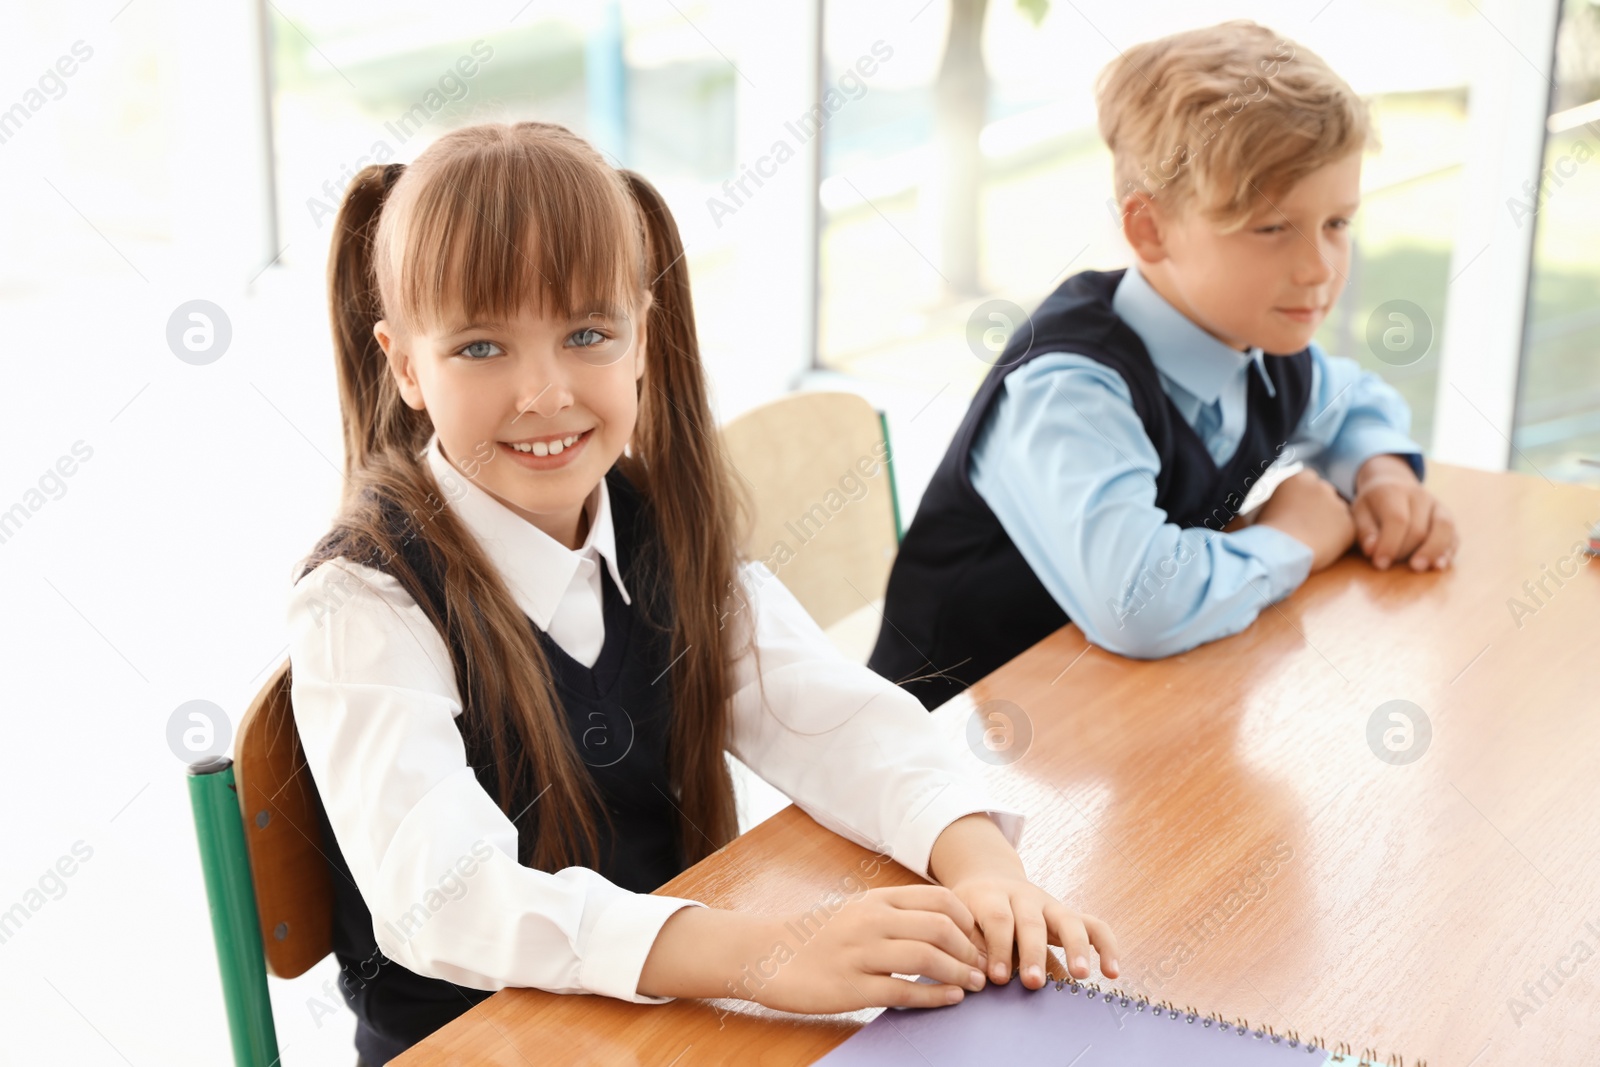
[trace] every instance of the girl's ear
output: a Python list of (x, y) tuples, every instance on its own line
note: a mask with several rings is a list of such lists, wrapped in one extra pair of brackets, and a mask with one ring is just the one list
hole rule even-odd
[(402, 347), (386, 320), (380, 319), (373, 326), (374, 337), (385, 353), (390, 371), (395, 380), (403, 400), (414, 410), (426, 410), (425, 401), (409, 355)]
[(634, 356), (636, 381), (644, 378), (645, 362), (648, 357), (648, 325), (650, 309), (653, 303), (653, 295), (646, 291), (645, 298), (637, 315), (637, 323), (635, 327)]

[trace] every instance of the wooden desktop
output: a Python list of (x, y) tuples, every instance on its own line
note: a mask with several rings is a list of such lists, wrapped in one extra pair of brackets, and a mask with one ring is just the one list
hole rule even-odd
[[(1161, 661), (1131, 661), (1089, 645), (1068, 625), (933, 714), (957, 745), (976, 711), (1010, 716), (1010, 744), (973, 761), (1003, 800), (1029, 813), (1020, 849), (1033, 879), (1069, 904), (1107, 919), (1121, 939), (1121, 990), (1334, 1042), (1442, 1066), (1600, 1063), (1600, 929), (1600, 567), (1579, 549), (1600, 512), (1595, 490), (1431, 464), (1428, 484), (1457, 516), (1463, 545), (1447, 573), (1379, 572), (1354, 553), (1263, 613), (1246, 632)], [(504, 989), (393, 1062), (404, 1067), (440, 1064), (810, 1064), (877, 1013), (802, 1018), (736, 1000), (637, 1005), (607, 998)], [(660, 889), (714, 906), (784, 913), (808, 909), (872, 854), (828, 832), (792, 805)], [(920, 881), (896, 864), (881, 865), (874, 886)]]

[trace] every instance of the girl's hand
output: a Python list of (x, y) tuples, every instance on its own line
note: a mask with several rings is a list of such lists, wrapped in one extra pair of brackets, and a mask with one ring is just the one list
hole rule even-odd
[(1074, 911), (1028, 880), (1019, 856), (987, 813), (973, 813), (955, 820), (936, 838), (930, 860), (930, 872), (959, 899), (980, 927), (991, 979), (1002, 984), (1009, 981), (1014, 947), (1024, 987), (1037, 990), (1046, 982), (1047, 943), (1064, 948), (1072, 977), (1085, 980), (1091, 974), (1088, 951), (1091, 945), (1099, 952), (1101, 972), (1110, 979), (1119, 976), (1117, 944), (1108, 926), (1096, 917)]
[(1046, 983), (1047, 943), (1063, 948), (1072, 977), (1082, 980), (1090, 977), (1089, 949), (1091, 944), (1098, 953), (1101, 971), (1108, 978), (1118, 977), (1116, 939), (1106, 924), (1096, 917), (1072, 910), (1039, 887), (1019, 876), (974, 876), (948, 887), (975, 918), (984, 938), (991, 979), (1003, 985), (1010, 979), (1014, 946), (1024, 988), (1039, 989)]
[[(979, 950), (978, 931), (972, 914), (951, 890), (932, 884), (871, 889), (831, 913), (824, 905), (794, 916), (771, 919), (765, 937), (753, 940), (760, 953), (736, 981), (740, 995), (772, 1008), (799, 1013), (834, 1013), (880, 1006), (939, 1007), (960, 1001), (964, 989), (981, 990), (986, 959)], [(921, 975), (935, 980), (934, 985), (893, 977), (894, 973)]]

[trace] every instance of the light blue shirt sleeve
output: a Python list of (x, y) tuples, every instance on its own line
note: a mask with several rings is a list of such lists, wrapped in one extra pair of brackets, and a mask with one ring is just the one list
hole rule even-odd
[(1315, 342), (1311, 346), (1312, 366), (1312, 387), (1307, 409), (1289, 443), (1285, 457), (1307, 461), (1348, 499), (1353, 497), (1356, 474), (1367, 459), (1380, 454), (1400, 454), (1409, 461), (1419, 480), (1425, 475), (1421, 447), (1409, 437), (1410, 411), (1400, 394), (1377, 374), (1364, 370), (1354, 359), (1328, 356)]
[[(1139, 658), (1165, 657), (1245, 629), (1265, 608), (1297, 588), (1308, 576), (1314, 555), (1308, 547), (1275, 528), (1255, 526), (1227, 534), (1201, 528), (1181, 529), (1155, 504), (1158, 457), (1132, 404), (1129, 388), (1118, 373), (1085, 356), (1057, 353), (1039, 356), (1009, 375), (971, 451), (969, 473), (973, 484), (1049, 593), (1093, 643), (1118, 654)], [(1337, 431), (1329, 440), (1348, 447)]]

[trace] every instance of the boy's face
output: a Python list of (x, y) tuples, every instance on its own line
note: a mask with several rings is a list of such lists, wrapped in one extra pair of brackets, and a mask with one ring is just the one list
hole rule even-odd
[(1310, 173), (1287, 192), (1263, 202), (1241, 229), (1224, 234), (1193, 205), (1167, 216), (1153, 200), (1124, 213), (1124, 230), (1141, 261), (1141, 270), (1158, 292), (1191, 320), (1233, 348), (1243, 350), (1256, 345), (1271, 354), (1290, 354), (1305, 347), (1342, 291), (1350, 262), (1350, 220), (1359, 203), (1362, 153), (1357, 150)]

